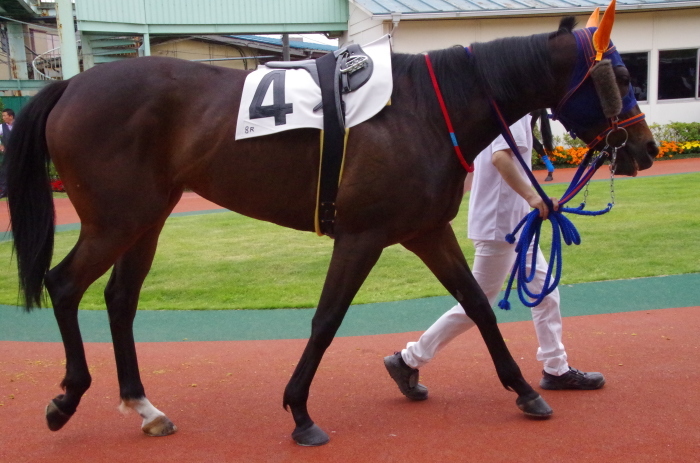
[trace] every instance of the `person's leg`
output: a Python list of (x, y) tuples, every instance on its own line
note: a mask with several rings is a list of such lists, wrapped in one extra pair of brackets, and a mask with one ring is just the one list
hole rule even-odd
[[(540, 383), (541, 388), (552, 390), (569, 389), (591, 390), (601, 388), (605, 383), (604, 375), (597, 372), (584, 372), (571, 368), (568, 363), (565, 348), (562, 342), (562, 321), (560, 309), (560, 298), (558, 288), (545, 297), (539, 305), (531, 309), (533, 321), (539, 344), (537, 352), (537, 359), (544, 362), (543, 377)], [(547, 268), (547, 263), (539, 247), (537, 253), (537, 266), (534, 289), (539, 292), (544, 285)], [(528, 256), (528, 263), (530, 263), (532, 248)]]
[(408, 342), (406, 348), (401, 351), (401, 355), (405, 363), (412, 368), (420, 368), (431, 360), (437, 353), (440, 350), (457, 336), (474, 326), (474, 322), (467, 316), (461, 305), (456, 304), (431, 325), (421, 336), (417, 342)]
[(545, 164), (548, 174), (546, 178), (545, 177), (545, 181), (552, 181), (553, 179), (553, 175), (554, 167), (549, 158), (547, 155), (542, 155), (544, 156), (540, 156)]
[[(558, 376), (566, 373), (569, 369), (565, 348), (562, 342), (562, 322), (560, 310), (560, 298), (558, 288), (545, 297), (539, 305), (531, 309), (533, 321), (539, 344), (537, 352), (537, 360), (544, 362), (544, 371), (550, 374)], [(537, 266), (533, 288), (535, 292), (539, 292), (544, 285), (548, 265), (541, 251), (538, 246), (537, 253)], [(532, 253), (530, 248), (527, 260), (527, 269), (529, 272)]]
[[(467, 316), (462, 306), (457, 304), (444, 314), (424, 332), (417, 342), (408, 342), (406, 349), (384, 358), (385, 367), (398, 386), (401, 392), (411, 400), (425, 400), (428, 396), (428, 388), (418, 382), (419, 376), (419, 368), (427, 363), (446, 345), (455, 337), (473, 327), (475, 323)], [(475, 241), (475, 258), (472, 273), (480, 287), (484, 292), (489, 302), (493, 306), (508, 273), (515, 259), (514, 246), (506, 242), (484, 241)]]
[[(465, 313), (463, 308), (458, 303), (444, 314), (424, 332), (417, 342), (409, 342), (405, 349), (400, 352), (405, 363), (412, 368), (419, 368), (429, 362), (440, 350), (457, 336), (473, 327), (474, 323)], [(495, 303), (506, 277), (511, 269), (515, 258), (514, 245), (499, 241), (475, 241), (475, 257), (472, 273), (487, 297), (492, 307)]]
[(7, 195), (7, 190), (6, 192), (7, 184), (7, 173), (5, 164), (3, 158), (3, 162), (0, 162), (0, 198), (6, 197)]

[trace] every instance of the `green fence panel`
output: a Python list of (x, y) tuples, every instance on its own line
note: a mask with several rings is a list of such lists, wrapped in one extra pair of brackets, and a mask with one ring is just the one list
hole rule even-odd
[(12, 109), (17, 115), (23, 107), (31, 98), (30, 96), (1, 96), (0, 99), (3, 105), (2, 109)]

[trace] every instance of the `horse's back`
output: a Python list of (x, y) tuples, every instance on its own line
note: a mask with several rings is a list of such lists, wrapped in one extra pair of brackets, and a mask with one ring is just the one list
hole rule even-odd
[(129, 129), (132, 134), (153, 124), (172, 124), (168, 132), (171, 136), (179, 127), (198, 125), (214, 112), (221, 110), (228, 113), (237, 112), (240, 94), (247, 72), (194, 63), (172, 58), (150, 57), (122, 61), (98, 66), (71, 79), (63, 97), (56, 106), (48, 122), (48, 137), (52, 137), (54, 131), (61, 131), (60, 138), (71, 138), (71, 129), (85, 136), (85, 127), (100, 129), (92, 135), (103, 140), (107, 126), (112, 130)]
[(52, 112), (47, 125), (47, 137), (52, 156), (62, 156), (64, 146), (71, 145), (73, 156), (78, 146), (102, 147), (106, 150), (115, 150), (128, 139), (133, 143), (144, 137), (159, 145), (172, 143), (181, 137), (187, 127), (198, 127), (213, 115), (222, 112), (233, 114), (238, 110), (239, 98), (246, 72), (214, 67), (171, 58), (152, 57), (129, 60), (97, 66), (71, 79), (65, 93)]
[(304, 230), (313, 229), (313, 204), (318, 157), (318, 131), (302, 130), (249, 140), (235, 141), (236, 122), (244, 81), (249, 72), (193, 63), (171, 58), (149, 57), (101, 65), (73, 78), (47, 122), (47, 141), (52, 158), (76, 207), (90, 210), (82, 215), (95, 216), (108, 197), (118, 197), (125, 203), (143, 203), (145, 197), (153, 205), (150, 215), (170, 205), (171, 197), (188, 188), (227, 208), (253, 217)]

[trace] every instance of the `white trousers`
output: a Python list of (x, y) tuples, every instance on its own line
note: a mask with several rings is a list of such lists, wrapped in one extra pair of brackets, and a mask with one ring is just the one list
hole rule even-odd
[[(539, 305), (531, 309), (532, 316), (539, 345), (536, 358), (544, 363), (544, 371), (553, 375), (562, 375), (568, 371), (567, 357), (562, 340), (562, 322), (559, 304), (561, 299), (557, 288), (550, 295), (546, 296)], [(409, 342), (402, 352), (403, 359), (411, 367), (418, 368), (426, 364), (446, 345), (458, 335), (472, 328), (475, 324), (466, 314), (461, 305), (457, 304), (437, 320), (420, 338), (417, 342)], [(475, 258), (473, 268), (473, 275), (493, 307), (505, 280), (513, 266), (516, 255), (514, 251), (515, 245), (502, 241), (475, 241)], [(537, 271), (531, 287), (535, 292), (539, 292), (543, 285), (546, 274), (547, 263), (538, 246), (537, 253)], [(532, 248), (528, 252), (528, 271), (530, 267)]]

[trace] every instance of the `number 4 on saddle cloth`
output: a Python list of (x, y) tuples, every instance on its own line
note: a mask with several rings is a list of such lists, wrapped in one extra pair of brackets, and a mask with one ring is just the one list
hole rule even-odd
[(255, 137), (297, 128), (322, 128), (320, 146), (322, 147), (314, 222), (316, 234), (333, 237), (336, 212), (335, 205), (349, 128), (367, 120), (382, 110), (389, 101), (393, 89), (390, 42), (388, 35), (363, 47), (350, 45), (318, 59), (293, 62), (270, 62), (248, 75), (245, 82), (237, 122), (236, 139)]
[[(324, 115), (321, 109), (322, 97), (316, 60), (273, 62), (260, 66), (246, 78), (237, 120), (236, 140), (267, 135), (296, 128), (324, 128)], [(337, 89), (344, 108), (343, 120), (345, 128), (350, 128), (367, 120), (383, 109), (389, 101), (392, 92), (391, 49), (388, 35), (361, 47), (350, 45), (347, 50), (360, 50), (355, 61), (351, 55), (341, 56), (337, 64), (342, 65)], [(352, 76), (365, 74), (359, 78), (363, 80), (369, 68), (370, 72), (367, 80), (359, 87)], [(343, 48), (331, 54), (337, 56), (347, 49)], [(351, 69), (354, 64), (358, 69)]]

